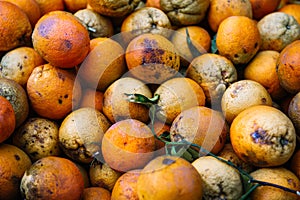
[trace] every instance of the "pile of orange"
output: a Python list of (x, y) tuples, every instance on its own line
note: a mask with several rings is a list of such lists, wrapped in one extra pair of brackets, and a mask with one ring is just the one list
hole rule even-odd
[[(300, 136), (300, 2), (293, 0), (201, 0), (188, 2), (176, 0), (136, 0), (132, 1), (80, 0), (0, 0), (0, 199), (72, 199), (76, 200), (109, 199), (220, 199), (241, 198), (247, 191), (242, 185), (239, 173), (216, 158), (232, 159), (241, 169), (248, 165), (247, 172), (257, 179), (279, 185), (295, 191), (300, 191), (299, 162)], [(268, 186), (261, 186), (251, 194), (250, 199), (300, 199), (296, 194)], [(23, 125), (30, 119), (40, 119), (41, 123), (35, 123), (25, 129)], [(18, 137), (26, 139), (30, 145), (15, 145)], [(216, 173), (217, 168), (231, 178), (225, 178)], [(54, 142), (57, 149), (48, 151)], [(76, 119), (70, 118), (76, 112)], [(212, 153), (216, 159), (206, 154)]]

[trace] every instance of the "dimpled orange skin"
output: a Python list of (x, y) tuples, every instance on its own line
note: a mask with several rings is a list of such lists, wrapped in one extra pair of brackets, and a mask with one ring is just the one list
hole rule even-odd
[(300, 57), (299, 53), (300, 47), (300, 40), (295, 40), (297, 41), (292, 42), (281, 51), (280, 54), (279, 58), (277, 62), (277, 72), (281, 86), (289, 92), (293, 94), (294, 94), (300, 91)]
[(29, 78), (27, 84), (27, 91), (30, 102), (33, 109), (38, 114), (43, 117), (46, 117), (50, 119), (62, 119), (72, 110), (73, 104), (77, 106), (76, 102), (80, 100), (81, 94), (81, 85), (77, 80), (75, 83), (75, 76), (72, 72), (62, 69), (53, 66), (49, 64), (45, 64), (37, 67), (34, 69)]
[(30, 23), (29, 19), (23, 10), (16, 5), (12, 3), (4, 1), (0, 1), (0, 25), (1, 23), (0, 30), (0, 52), (3, 51), (7, 51), (19, 46), (26, 44), (30, 42), (30, 38), (32, 31), (32, 27)]
[(273, 167), (282, 165), (288, 161), (292, 156), (296, 146), (296, 134), (295, 129), (290, 119), (283, 113), (279, 110), (273, 107), (264, 105), (256, 105), (258, 106), (253, 106), (241, 112), (233, 121), (230, 127), (230, 138), (233, 149), (240, 159), (257, 167)]
[(257, 19), (261, 19), (264, 16), (270, 13), (276, 11), (280, 3), (281, 0), (250, 0), (252, 8), (253, 14), (253, 18), (259, 20)]
[(37, 23), (33, 31), (32, 36), (33, 47), (43, 58), (54, 66), (65, 68), (71, 68), (79, 64), (84, 60), (87, 55), (89, 51), (90, 45), (90, 41), (89, 34), (87, 30), (81, 23), (77, 18), (70, 13), (63, 11), (54, 11), (49, 13), (42, 16)]
[(285, 5), (278, 10), (280, 12), (284, 12), (284, 13), (292, 15), (300, 25), (300, 5), (298, 4), (288, 4), (286, 5)]
[(16, 124), (16, 122), (14, 110), (12, 105), (11, 104), (5, 97), (1, 96), (0, 97), (0, 143), (6, 140), (13, 132), (15, 128)]
[(37, 199), (43, 199), (54, 200), (61, 199), (76, 200), (81, 199), (83, 193), (84, 187), (84, 180), (82, 175), (78, 167), (72, 161), (65, 158), (52, 156), (48, 156), (40, 159), (31, 165), (22, 178), (20, 187), (23, 195), (25, 199), (34, 199), (40, 197)]
[(135, 169), (142, 168), (151, 160), (154, 154), (155, 146), (155, 140), (150, 128), (145, 124), (137, 120), (133, 119), (127, 119), (114, 123), (105, 133), (102, 142), (102, 152), (105, 162), (112, 168), (118, 171), (126, 171)]
[[(216, 38), (216, 44), (220, 55), (225, 56), (235, 64), (245, 64), (249, 62), (259, 50), (261, 43), (261, 39), (259, 31), (257, 27), (256, 21), (244, 16), (231, 16), (222, 21), (219, 27)], [(247, 34), (244, 34), (246, 30)]]

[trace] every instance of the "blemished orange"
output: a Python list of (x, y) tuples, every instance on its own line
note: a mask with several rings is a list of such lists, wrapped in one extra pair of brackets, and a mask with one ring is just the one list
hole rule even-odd
[(110, 38), (103, 37), (96, 37), (98, 38), (94, 38), (90, 40), (90, 52), (96, 47), (98, 47), (96, 46), (107, 39), (108, 39)]
[(298, 4), (288, 4), (286, 5), (285, 5), (278, 10), (279, 12), (283, 12), (285, 13), (293, 16), (300, 25), (300, 5)]
[(105, 200), (111, 200), (111, 192), (108, 190), (104, 188), (100, 187), (89, 187), (84, 189), (83, 194), (82, 200), (100, 200), (98, 199)]
[(183, 139), (187, 140), (186, 141), (194, 143), (202, 147), (206, 150), (215, 154), (216, 154), (224, 147), (229, 129), (224, 117), (221, 112), (202, 106), (196, 106), (189, 109), (182, 111), (173, 121), (170, 130), (171, 141), (179, 142)]
[(103, 157), (106, 163), (112, 168), (118, 171), (126, 172), (130, 170), (142, 168), (152, 159), (154, 155), (155, 145), (155, 140), (150, 128), (146, 124), (134, 119), (127, 119), (114, 123), (105, 133), (102, 142), (102, 151)]
[(257, 20), (261, 19), (261, 18), (270, 13), (276, 11), (281, 1), (282, 0), (250, 0), (251, 6), (252, 6), (253, 18)]
[(296, 132), (291, 120), (282, 112), (276, 108), (264, 105), (258, 105), (256, 106), (252, 106), (241, 112), (237, 116), (233, 121), (230, 127), (230, 139), (233, 149), (240, 159), (257, 167), (273, 167), (285, 164), (292, 156), (296, 146)]
[(272, 50), (264, 50), (266, 51), (261, 51), (257, 53), (253, 59), (248, 63), (244, 70), (244, 78), (247, 79), (255, 81), (263, 85), (267, 90), (270, 95), (271, 95), (272, 99), (277, 100), (282, 98), (286, 95), (286, 91), (282, 88), (279, 82), (279, 79), (276, 71), (276, 67), (277, 61), (279, 57), (279, 52)]
[(88, 53), (90, 48), (90, 40), (88, 31), (79, 20), (75, 16), (68, 12), (64, 11), (54, 11), (49, 13), (42, 16), (37, 23), (33, 31), (32, 36), (32, 41), (34, 49), (47, 61), (54, 66), (57, 66), (63, 68), (72, 68), (80, 64), (84, 60)]
[(21, 46), (30, 44), (30, 39), (32, 31), (32, 27), (30, 23), (29, 19), (26, 14), (21, 8), (14, 4), (9, 2), (4, 1), (0, 1), (0, 51), (7, 51), (15, 48)]
[(99, 111), (102, 111), (103, 103), (103, 92), (95, 90), (96, 89), (87, 88), (83, 90), (80, 105), (79, 107), (90, 107), (94, 108)]
[(289, 168), (300, 180), (300, 149), (298, 149), (298, 151), (297, 149), (291, 159), (290, 166), (289, 164)]
[(131, 40), (126, 49), (125, 56), (126, 63), (131, 75), (145, 82), (159, 84), (176, 75), (179, 69), (180, 65), (180, 58), (178, 52), (173, 43), (163, 36), (158, 34), (145, 33), (138, 36)]
[(26, 86), (27, 81), (34, 68), (45, 63), (44, 59), (31, 47), (27, 47), (23, 46), (25, 47), (19, 47), (9, 51), (3, 56), (0, 63), (1, 67), (0, 73), (0, 77), (4, 77), (13, 80), (25, 88)]
[[(185, 26), (187, 27), (183, 27), (176, 29), (176, 30), (172, 36), (171, 41), (175, 46), (176, 47), (181, 58), (181, 64), (186, 66), (195, 58), (194, 54), (198, 55), (206, 53), (210, 51), (211, 42), (211, 38), (207, 30), (199, 26)], [(192, 50), (187, 41), (187, 31), (188, 33), (193, 46), (196, 47), (196, 48), (198, 52), (191, 52), (196, 50)]]
[(111, 200), (127, 200), (129, 199), (134, 200), (138, 200), (137, 187), (137, 182), (139, 177), (141, 173), (141, 169), (135, 169), (122, 174), (116, 182), (111, 194)]
[(59, 10), (63, 11), (65, 8), (63, 0), (50, 0), (52, 1), (46, 0), (35, 0), (38, 4), (40, 8), (41, 14), (42, 15), (43, 15), (52, 11), (56, 11)]
[(45, 64), (37, 67), (33, 70), (28, 80), (27, 85), (27, 91), (28, 95), (31, 105), (32, 109), (39, 115), (51, 119), (61, 119), (65, 117), (72, 109), (74, 105), (78, 105), (81, 95), (81, 86), (79, 82), (75, 80), (75, 75), (73, 72), (55, 67), (49, 64)]
[(159, 8), (157, 9), (161, 9), (160, 2), (160, 0), (146, 0), (145, 6)]
[[(300, 182), (296, 175), (289, 170), (283, 167), (277, 167), (275, 168), (261, 168), (256, 170), (250, 174), (254, 179), (271, 183), (288, 188), (292, 190), (297, 190), (299, 191), (300, 186)], [(299, 196), (296, 194), (289, 192), (283, 190), (275, 187), (265, 186), (260, 186), (253, 191), (250, 196), (251, 199), (260, 200), (299, 200)]]
[[(217, 32), (216, 41), (216, 45), (218, 49), (220, 55), (227, 57), (230, 60), (236, 65), (241, 64), (245, 64), (249, 62), (255, 55), (258, 51), (260, 47), (261, 41), (260, 33), (257, 26), (257, 22), (248, 17), (242, 16), (231, 16), (222, 21)], [(243, 34), (245, 30), (247, 30), (247, 34)]]
[(5, 97), (1, 96), (0, 97), (0, 143), (1, 143), (7, 139), (9, 138), (9, 137), (13, 132), (15, 128), (16, 124), (16, 122), (14, 110), (11, 104)]
[(1, 145), (0, 143), (0, 164), (1, 168), (0, 179), (0, 199), (4, 200), (19, 199), (20, 199), (21, 195), (20, 190), (20, 182), (22, 177), (26, 170), (30, 167), (32, 163), (30, 159), (26, 153), (19, 148), (13, 145), (9, 144), (2, 143)]
[[(83, 193), (84, 187), (84, 180), (82, 175), (79, 169), (74, 162), (68, 159), (60, 157), (53, 156), (49, 156), (40, 159), (32, 164), (23, 176), (21, 180), (20, 188), (22, 193), (22, 196), (26, 199), (35, 199), (38, 195), (40, 199), (46, 199), (51, 200), (60, 199), (77, 200), (81, 198)], [(35, 191), (34, 193), (31, 191)]]
[(39, 19), (41, 17), (41, 13), (40, 8), (36, 1), (37, 0), (3, 0), (9, 2), (10, 2), (16, 5), (22, 9), (26, 14), (28, 17), (32, 27), (34, 27), (36, 23)]
[(84, 9), (87, 7), (87, 0), (63, 0), (66, 10), (70, 12), (74, 13), (79, 10)]
[(299, 53), (300, 45), (300, 40), (296, 40), (285, 47), (280, 53), (279, 58), (277, 62), (277, 72), (281, 86), (287, 91), (293, 94), (294, 94), (300, 91), (300, 78), (299, 80), (300, 74), (300, 57)]
[(210, 6), (208, 10), (207, 15), (208, 23), (212, 31), (217, 32), (219, 26), (222, 21), (228, 17), (233, 16), (245, 16), (251, 18), (252, 18), (253, 14), (252, 12), (250, 0), (233, 0), (229, 1), (225, 0), (211, 0), (210, 2)]

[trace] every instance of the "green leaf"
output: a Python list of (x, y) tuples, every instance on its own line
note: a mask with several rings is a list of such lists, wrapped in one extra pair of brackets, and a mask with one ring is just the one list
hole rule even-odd
[(213, 37), (213, 39), (211, 41), (211, 51), (214, 55), (215, 54), (219, 51), (218, 50), (216, 43), (216, 39), (217, 35), (216, 33)]
[(189, 49), (193, 56), (193, 58), (195, 58), (201, 55), (201, 53), (194, 45), (191, 40), (188, 30), (188, 28), (186, 28), (186, 39), (188, 46)]

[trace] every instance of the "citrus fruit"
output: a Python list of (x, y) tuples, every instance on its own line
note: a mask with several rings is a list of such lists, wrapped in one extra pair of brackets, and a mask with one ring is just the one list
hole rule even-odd
[[(300, 39), (300, 26), (293, 16), (290, 15), (282, 12), (274, 12), (265, 16), (261, 19), (258, 21), (257, 25), (261, 38), (262, 42), (260, 48), (260, 50), (271, 50), (280, 51), (289, 44), (296, 40)], [(277, 27), (275, 31), (273, 27)]]
[(252, 106), (241, 112), (237, 116), (233, 121), (230, 127), (230, 137), (231, 143), (236, 154), (244, 161), (258, 167), (273, 167), (282, 165), (288, 161), (292, 156), (296, 146), (296, 134), (295, 129), (290, 119), (283, 113), (279, 110), (273, 107), (264, 105), (258, 105), (256, 106)]
[(0, 198), (4, 200), (15, 199), (20, 199), (21, 197), (20, 188), (20, 184), (22, 177), (25, 172), (31, 165), (32, 164), (30, 159), (26, 153), (19, 148), (13, 145), (9, 144), (3, 144), (0, 144), (0, 164), (1, 168), (0, 179)]
[(84, 89), (81, 101), (79, 107), (79, 108), (86, 107), (90, 107), (94, 108), (99, 111), (102, 111), (103, 103), (104, 93), (91, 88), (87, 88), (85, 89)]
[(211, 0), (209, 8), (207, 12), (207, 17), (209, 26), (213, 32), (217, 32), (218, 29), (221, 22), (228, 17), (233, 16), (245, 16), (250, 18), (254, 17), (253, 16), (252, 6), (250, 0), (233, 0), (229, 1), (225, 0)]
[(0, 143), (1, 143), (10, 137), (10, 135), (14, 132), (16, 124), (16, 118), (12, 104), (4, 97), (2, 96), (0, 96)]
[(120, 176), (116, 182), (111, 194), (111, 199), (114, 200), (127, 200), (129, 199), (134, 200), (138, 200), (137, 187), (137, 182), (139, 177), (141, 173), (141, 169), (135, 169), (137, 170), (132, 170), (125, 173)]
[(192, 107), (197, 106), (201, 106), (205, 105), (205, 101), (206, 97), (200, 85), (193, 80), (189, 78), (183, 77), (177, 77), (168, 80), (163, 83), (155, 90), (154, 95), (159, 95), (159, 98), (157, 102), (158, 109), (157, 110), (156, 115), (159, 120), (168, 124), (171, 124), (175, 117), (183, 111)]
[(298, 133), (300, 130), (300, 92), (298, 92), (291, 100), (288, 107), (288, 116), (292, 121)]
[(277, 61), (279, 57), (279, 52), (272, 50), (264, 50), (259, 52), (255, 55), (255, 56), (247, 65), (244, 70), (244, 74), (243, 74), (245, 79), (252, 80), (257, 82), (264, 86), (270, 95), (274, 100), (278, 100), (282, 98), (286, 95), (286, 91), (284, 90), (280, 84), (278, 76), (276, 70)]
[(170, 130), (171, 141), (179, 142), (183, 139), (200, 146), (206, 150), (211, 152), (215, 154), (219, 152), (223, 148), (225, 144), (227, 135), (229, 131), (226, 123), (222, 113), (206, 107), (202, 106), (197, 106), (190, 108), (183, 111), (173, 120)]
[(146, 106), (128, 101), (128, 96), (125, 94), (135, 94), (133, 93), (141, 94), (151, 99), (152, 94), (148, 86), (139, 80), (134, 78), (128, 77), (124, 77), (119, 79), (118, 79), (109, 86), (104, 93), (103, 108), (103, 112), (106, 116), (112, 123), (125, 119), (136, 119), (145, 123), (149, 120), (149, 110)]
[(236, 116), (242, 111), (249, 107), (256, 105), (266, 105), (271, 106), (272, 104), (272, 100), (270, 95), (264, 87), (259, 83), (255, 81), (249, 80), (239, 80), (239, 81), (232, 83), (225, 91), (222, 97), (221, 102), (222, 111), (224, 115), (227, 122), (231, 123)]
[(137, 190), (138, 198), (141, 200), (145, 199), (150, 200), (162, 200), (166, 199), (171, 200), (179, 199), (184, 200), (195, 200), (202, 199), (203, 190), (202, 187), (202, 180), (199, 174), (195, 168), (189, 162), (182, 158), (173, 156), (165, 156), (167, 155), (157, 157), (150, 161), (142, 170), (138, 178), (137, 185)]
[(91, 88), (96, 88), (99, 90), (104, 92), (110, 84), (111, 84), (116, 80), (120, 78), (127, 70), (124, 55), (124, 50), (122, 46), (117, 42), (111, 39), (104, 39), (103, 41), (98, 43), (90, 52), (80, 66), (78, 73), (78, 76)]
[(289, 169), (300, 179), (300, 150), (298, 150), (300, 149), (296, 150), (293, 156), (292, 156)]
[[(298, 178), (290, 171), (285, 168), (281, 167), (276, 167), (278, 168), (262, 168), (258, 169), (250, 174), (253, 178), (258, 179), (256, 180), (264, 181), (275, 184), (295, 190), (299, 190), (300, 186), (300, 182)], [(251, 193), (251, 199), (268, 200), (295, 200), (300, 199), (298, 198), (300, 197), (295, 194), (273, 187), (267, 186), (261, 186), (257, 188)]]
[(285, 47), (280, 53), (280, 55), (277, 62), (277, 72), (280, 84), (285, 90), (293, 94), (294, 94), (300, 91), (300, 80), (299, 78), (300, 74), (299, 70), (300, 64), (299, 54), (297, 53), (299, 48), (300, 48), (300, 40), (296, 40), (290, 44)]
[(7, 52), (2, 58), (0, 64), (0, 77), (11, 79), (15, 81), (23, 87), (25, 88), (26, 86), (27, 81), (34, 68), (40, 65), (45, 64), (45, 62), (41, 56), (31, 47), (19, 47), (14, 49)]
[(237, 80), (237, 71), (235, 67), (231, 61), (225, 57), (217, 54), (207, 53), (194, 58), (186, 70), (186, 77), (190, 78), (197, 82), (201, 87), (205, 93), (206, 99), (207, 104), (214, 106), (216, 106), (220, 103), (222, 96), (229, 85)]
[(280, 12), (283, 12), (287, 14), (292, 15), (299, 24), (300, 24), (300, 5), (298, 4), (288, 4), (284, 6), (277, 10)]
[[(51, 119), (61, 119), (63, 118), (72, 111), (73, 105), (77, 105), (80, 100), (81, 94), (81, 86), (79, 82), (75, 80), (75, 74), (71, 71), (52, 66), (51, 64), (45, 64), (36, 67), (32, 72), (27, 82), (27, 91), (30, 102), (32, 108), (39, 116), (44, 117)], [(51, 108), (51, 112), (49, 112), (49, 108)]]
[(93, 108), (87, 107), (83, 107), (85, 108), (80, 108), (73, 111), (65, 117), (60, 126), (58, 136), (60, 145), (65, 154), (75, 161), (83, 163), (88, 163), (92, 162), (94, 154), (101, 151), (101, 145), (102, 139), (104, 134), (111, 125), (107, 118), (99, 111)]
[(87, 6), (87, 0), (63, 0), (64, 6), (65, 4), (65, 9), (70, 12), (73, 13), (77, 12), (78, 11), (86, 8)]
[(61, 155), (61, 150), (59, 146), (58, 136), (58, 132), (59, 126), (56, 122), (43, 118), (37, 117), (31, 117), (26, 120), (14, 133), (12, 137), (12, 144), (18, 147), (28, 154), (28, 155), (33, 162), (41, 158), (48, 156), (57, 156)]
[(76, 164), (69, 160), (65, 158), (52, 156), (48, 156), (40, 159), (35, 162), (27, 169), (22, 178), (20, 187), (22, 195), (25, 199), (33, 199), (38, 197), (41, 199), (47, 199), (51, 200), (58, 199), (63, 199), (76, 200), (80, 199), (83, 193), (84, 187), (84, 180), (80, 171)]
[[(249, 62), (259, 50), (261, 42), (261, 38), (260, 33), (257, 26), (257, 22), (248, 17), (244, 16), (230, 16), (223, 20), (220, 24), (217, 32), (216, 41), (216, 45), (218, 49), (220, 55), (227, 57), (230, 60), (236, 65), (241, 64), (245, 64)], [(245, 30), (247, 30), (247, 34), (243, 34)]]
[(165, 12), (169, 18), (172, 24), (178, 26), (190, 25), (194, 25), (200, 23), (205, 17), (206, 12), (209, 6), (210, 2), (209, 0), (198, 0), (190, 2), (191, 1), (171, 0), (160, 0), (160, 6), (161, 10)]
[(253, 18), (257, 20), (258, 20), (265, 16), (266, 15), (276, 11), (279, 5), (281, 0), (250, 0), (251, 5), (253, 14)]
[(0, 51), (8, 51), (20, 46), (29, 45), (30, 43), (30, 39), (32, 31), (32, 27), (30, 23), (29, 19), (26, 14), (21, 8), (14, 4), (6, 1), (0, 1)]
[(84, 60), (87, 55), (89, 51), (90, 40), (88, 31), (81, 23), (77, 17), (68, 12), (64, 11), (53, 11), (42, 16), (37, 23), (34, 28), (32, 35), (32, 41), (34, 49), (47, 61), (54, 66), (58, 66), (64, 68), (71, 68), (79, 64)]
[(102, 142), (102, 151), (103, 157), (106, 163), (112, 168), (116, 170), (125, 172), (129, 170), (138, 169), (143, 167), (152, 159), (154, 155), (155, 145), (155, 140), (150, 128), (145, 124), (137, 120), (133, 119), (124, 119), (126, 120), (119, 121), (113, 124), (105, 133)]
[(221, 161), (213, 157), (209, 156), (200, 157), (192, 162), (192, 167), (193, 165), (200, 175), (203, 183), (203, 199), (239, 199), (242, 195), (243, 190), (241, 181), (240, 176), (236, 169)]
[(0, 78), (0, 96), (4, 97), (10, 102), (13, 107), (16, 121), (16, 128), (18, 127), (25, 121), (29, 114), (29, 105), (27, 96), (26, 92), (22, 87), (21, 85), (14, 81), (10, 79), (4, 78)]
[(107, 190), (103, 188), (99, 187), (88, 187), (90, 188), (85, 188), (83, 192), (83, 196), (82, 199), (85, 200), (99, 200), (97, 199), (106, 200), (111, 200), (111, 193)]
[(40, 7), (41, 15), (42, 16), (52, 11), (63, 11), (65, 8), (64, 4), (64, 0), (50, 0), (52, 1), (46, 0), (35, 0), (39, 6)]
[(130, 73), (136, 78), (148, 83), (152, 83), (159, 84), (176, 75), (179, 69), (180, 65), (180, 58), (174, 45), (165, 37), (158, 34), (145, 33), (138, 36), (131, 40), (126, 49), (125, 60)]
[(97, 162), (90, 166), (89, 170), (89, 174), (91, 185), (95, 187), (101, 187), (106, 189), (110, 191), (113, 189), (115, 184), (118, 179), (122, 174), (122, 173), (111, 168), (108, 164), (104, 162), (104, 163)]

